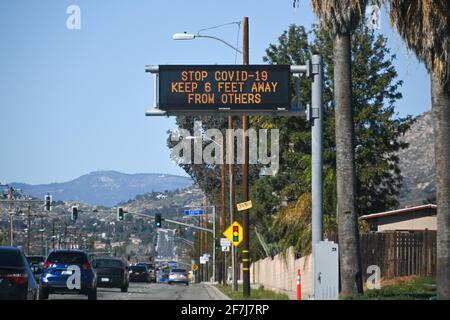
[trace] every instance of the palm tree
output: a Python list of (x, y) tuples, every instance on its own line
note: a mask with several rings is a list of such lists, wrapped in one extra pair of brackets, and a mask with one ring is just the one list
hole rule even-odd
[(328, 30), (333, 40), (334, 54), (334, 90), (336, 147), (337, 191), (337, 208), (338, 230), (340, 253), (341, 291), (342, 295), (349, 295), (363, 292), (362, 282), (361, 263), (358, 224), (358, 216), (355, 209), (356, 181), (354, 154), (354, 133), (352, 99), (351, 34), (359, 25), (364, 17), (366, 4), (366, 0), (311, 0), (313, 10), (319, 17), (323, 26)]
[(435, 149), (437, 177), (437, 291), (439, 299), (450, 300), (450, 169), (450, 61), (450, 29), (449, 25), (450, 5), (450, 0), (390, 0), (391, 23), (397, 30), (409, 49), (415, 53), (419, 60), (424, 62), (431, 76), (432, 106), (435, 125)]

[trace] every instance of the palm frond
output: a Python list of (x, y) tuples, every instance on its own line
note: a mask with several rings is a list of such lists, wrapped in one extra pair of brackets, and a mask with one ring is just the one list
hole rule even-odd
[(350, 33), (359, 26), (365, 15), (365, 9), (367, 4), (367, 0), (311, 0), (312, 8), (315, 14), (317, 14), (321, 20), (322, 25), (330, 32), (331, 36), (335, 36), (341, 34), (346, 34)]
[(449, 24), (450, 6), (450, 0), (390, 0), (390, 13), (391, 25), (396, 28), (399, 34), (404, 40), (408, 48), (413, 51), (420, 60), (424, 62), (429, 72), (433, 72), (444, 83), (449, 81), (450, 64), (449, 56), (450, 50), (450, 28)]

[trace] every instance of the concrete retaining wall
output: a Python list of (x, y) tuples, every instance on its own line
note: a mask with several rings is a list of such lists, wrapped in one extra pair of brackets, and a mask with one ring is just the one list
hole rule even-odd
[(272, 259), (268, 258), (251, 263), (250, 274), (250, 280), (252, 285), (262, 285), (266, 288), (271, 289), (275, 291), (287, 293), (290, 298), (295, 298), (296, 294), (297, 278), (297, 270), (300, 269), (302, 277), (302, 299), (308, 299), (312, 291), (312, 256), (310, 255), (299, 259), (295, 259), (294, 250), (292, 247), (287, 250), (285, 258), (281, 254), (276, 256)]

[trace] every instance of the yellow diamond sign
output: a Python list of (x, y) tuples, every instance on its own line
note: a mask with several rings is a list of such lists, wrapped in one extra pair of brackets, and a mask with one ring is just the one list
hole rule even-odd
[(232, 244), (236, 247), (243, 241), (243, 229), (241, 225), (236, 221), (234, 221), (227, 229), (223, 234), (225, 237), (229, 239)]

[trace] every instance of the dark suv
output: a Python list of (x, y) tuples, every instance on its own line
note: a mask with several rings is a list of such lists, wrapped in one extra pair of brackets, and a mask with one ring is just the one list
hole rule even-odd
[[(39, 287), (39, 299), (43, 300), (48, 299), (49, 294), (73, 294), (75, 293), (87, 295), (89, 300), (97, 300), (97, 276), (86, 253), (78, 250), (57, 250), (50, 253), (44, 265), (44, 270), (41, 275)], [(79, 285), (73, 285), (78, 283), (76, 279), (76, 269), (80, 270), (79, 277)]]
[(119, 288), (121, 289), (121, 292), (127, 292), (129, 285), (129, 277), (128, 268), (126, 264), (121, 260), (117, 258), (109, 257), (98, 257), (93, 260), (93, 265), (95, 270), (96, 270), (98, 282), (98, 287)]
[(157, 281), (156, 276), (156, 272), (154, 264), (145, 262), (140, 262), (136, 264), (137, 266), (142, 265), (146, 265), (149, 272), (150, 283), (151, 282), (152, 282), (156, 283)]
[(0, 247), (0, 300), (6, 299), (19, 300), (35, 300), (37, 297), (37, 286), (33, 274), (25, 257), (20, 249), (12, 247)]
[(150, 282), (150, 275), (148, 269), (146, 265), (132, 265), (134, 266), (130, 266), (129, 276), (130, 282)]

